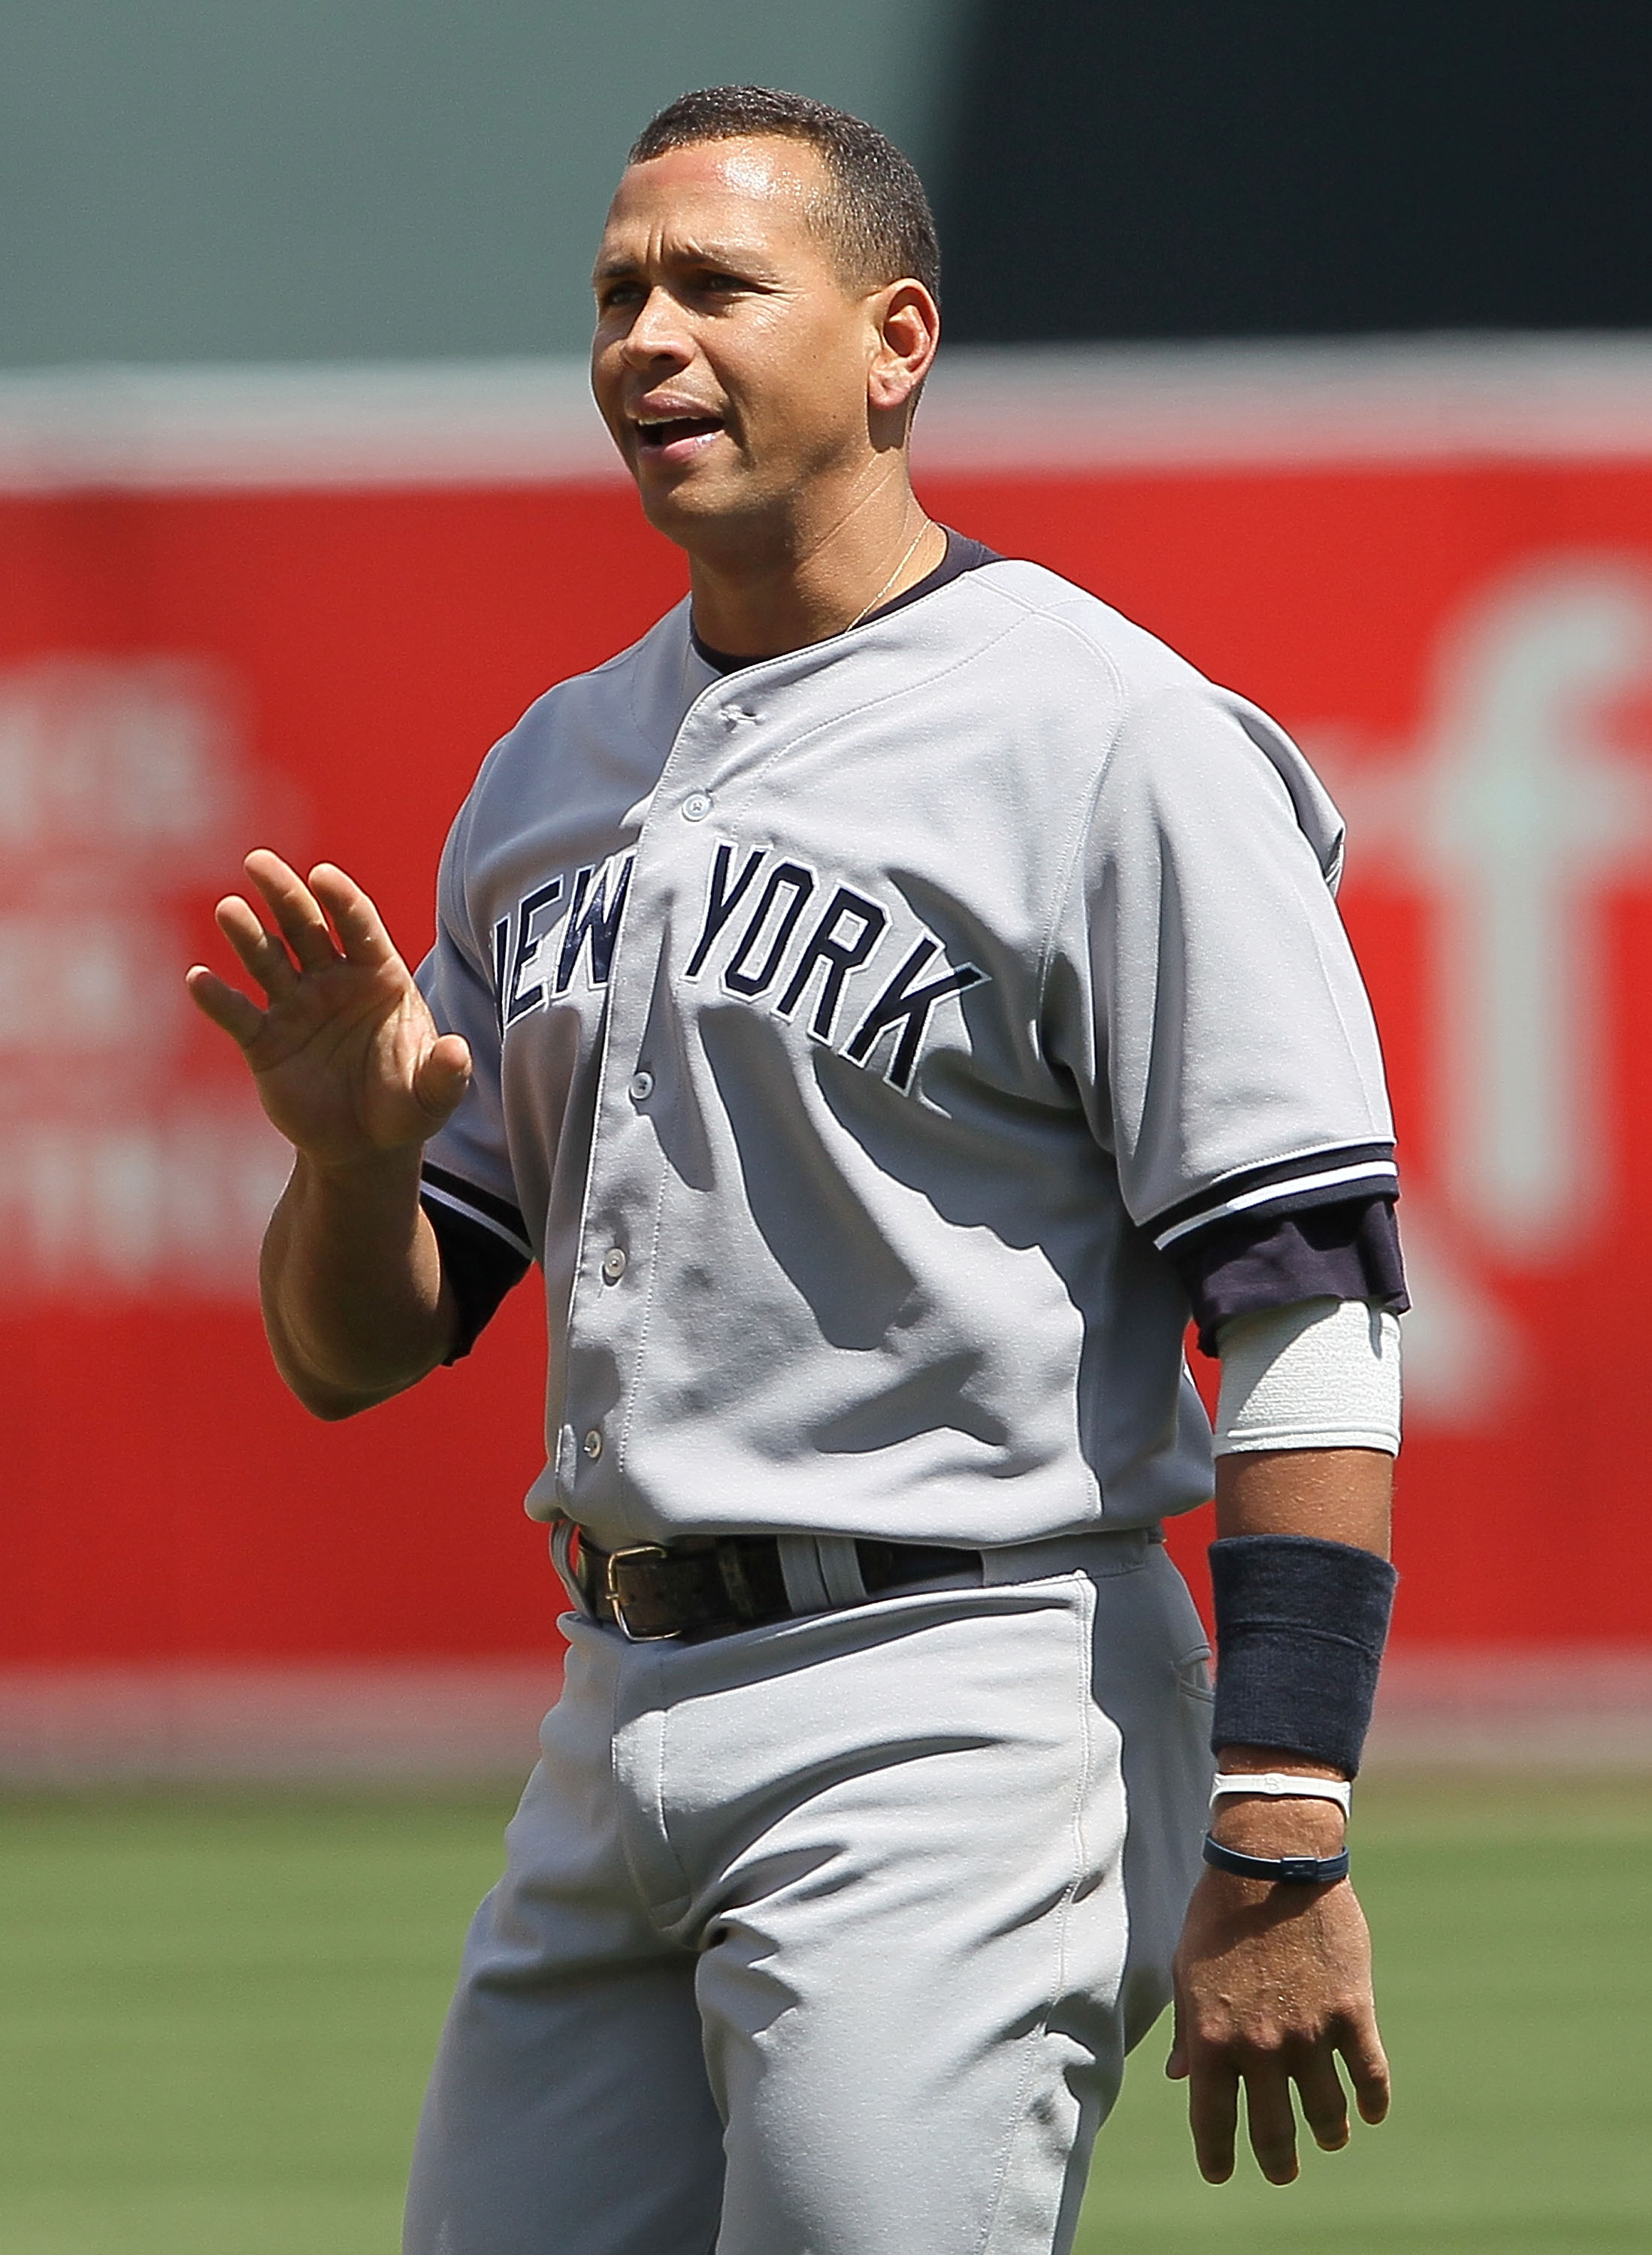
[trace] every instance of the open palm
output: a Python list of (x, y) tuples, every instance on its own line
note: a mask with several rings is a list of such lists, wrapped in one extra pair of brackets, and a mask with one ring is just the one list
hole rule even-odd
[(469, 1050), (460, 1036), (441, 1034), (371, 900), (342, 870), (324, 862), (312, 871), (307, 883), (275, 854), (260, 850), (247, 856), (246, 873), (276, 923), (271, 932), (247, 899), (234, 895), (218, 903), (217, 922), (265, 998), (264, 1008), (203, 966), (191, 967), (186, 982), (195, 1004), (241, 1046), (271, 1120), (304, 1155), (322, 1166), (343, 1166), (422, 1143), (439, 1128), (463, 1096), (470, 1074)]

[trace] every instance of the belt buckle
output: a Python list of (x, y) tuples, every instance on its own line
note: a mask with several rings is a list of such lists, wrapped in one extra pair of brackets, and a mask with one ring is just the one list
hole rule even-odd
[(676, 1631), (640, 1632), (633, 1629), (628, 1621), (616, 1581), (615, 1570), (622, 1561), (639, 1557), (664, 1558), (668, 1555), (666, 1546), (658, 1544), (637, 1544), (606, 1553), (603, 1582), (603, 1594), (611, 1610), (615, 1622), (627, 1640), (635, 1642), (669, 1640), (677, 1634)]

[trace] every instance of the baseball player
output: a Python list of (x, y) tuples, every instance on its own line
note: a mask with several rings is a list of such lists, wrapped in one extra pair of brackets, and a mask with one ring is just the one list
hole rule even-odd
[[(1090, 2147), (1134, 2044), (1173, 1995), (1199, 2167), (1230, 2174), (1242, 2083), (1250, 2143), (1270, 2180), (1296, 2174), (1296, 2105), (1323, 2147), (1349, 2134), (1339, 2059), (1370, 2121), (1388, 2086), (1343, 1832), (1390, 1599), (1385, 1527), (1398, 1405), (1393, 1136), (1371, 1015), (1333, 905), (1341, 825), (1300, 754), (1268, 718), (1072, 584), (931, 523), (908, 482), (907, 439), (938, 336), (935, 233), (913, 170), (875, 130), (798, 96), (726, 88), (683, 97), (644, 131), (621, 179), (596, 260), (595, 397), (652, 523), (687, 551), (692, 593), (628, 651), (547, 692), (487, 758), (442, 859), (437, 943), (415, 981), (352, 879), (250, 855), (252, 889), (218, 911), (262, 1005), (196, 966), (194, 998), (241, 1045), (296, 1163), (266, 1240), (263, 1292), (274, 1358), (301, 1401), (329, 1418), (366, 1409), (468, 1351), (505, 1291), (538, 1265), (551, 1311), (546, 1468), (530, 1495), (572, 1599), (566, 1683), (465, 1957), (418, 2139), (404, 2244), (414, 2255), (1023, 2255), (1071, 2246)], [(1204, 1637), (1161, 1528), (1215, 1491), (1219, 1675), (1213, 1708)], [(1214, 1444), (1182, 1352), (1190, 1317), (1222, 1366)]]

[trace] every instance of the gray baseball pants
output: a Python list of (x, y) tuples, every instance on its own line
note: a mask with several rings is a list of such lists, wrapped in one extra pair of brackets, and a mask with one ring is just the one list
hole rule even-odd
[(1119, 2089), (1124, 2055), (1167, 2002), (1170, 1958), (1197, 1866), (1211, 1771), (1204, 1634), (1185, 1587), (1157, 1541), (1133, 1532), (991, 1554), (991, 1586), (909, 1593), (694, 1643), (628, 1644), (617, 1631), (573, 1618), (564, 1692), (542, 1726), (542, 1756), (507, 1834), (507, 1871), (474, 1921), (418, 2137), (404, 2238), (406, 2255), (1049, 2255), (1071, 2247), (1092, 2142)]

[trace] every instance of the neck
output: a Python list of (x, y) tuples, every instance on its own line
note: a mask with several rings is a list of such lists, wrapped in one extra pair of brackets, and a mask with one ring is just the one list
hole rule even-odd
[(826, 639), (905, 591), (936, 568), (945, 554), (946, 533), (927, 518), (903, 475), (896, 488), (866, 499), (827, 528), (788, 528), (766, 540), (745, 529), (738, 539), (690, 556), (694, 627), (703, 643), (729, 656), (756, 658), (777, 655)]

